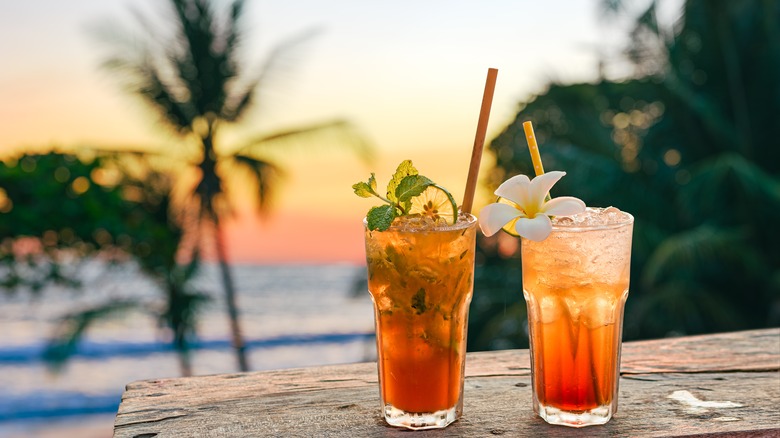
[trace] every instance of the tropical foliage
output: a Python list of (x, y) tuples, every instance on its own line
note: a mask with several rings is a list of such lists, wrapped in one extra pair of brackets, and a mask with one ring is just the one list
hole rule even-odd
[[(547, 90), (522, 105), (516, 118), (489, 146), (497, 162), (486, 177), (490, 192), (501, 182), (514, 174), (534, 175), (521, 124), (526, 120), (533, 120), (546, 169), (567, 171), (553, 195), (573, 195), (595, 206), (615, 206), (635, 215), (630, 294), (625, 319), (625, 339), (633, 339), (764, 327), (780, 324), (780, 234), (775, 227), (780, 219), (780, 151), (774, 126), (780, 107), (780, 3), (755, 0), (720, 2), (687, 0), (681, 20), (670, 35), (663, 31), (656, 20), (656, 1), (640, 14), (627, 53), (636, 68), (636, 76), (618, 81), (602, 79), (594, 83), (550, 84)], [(471, 345), (477, 349), (528, 345), (523, 325), (525, 310), (521, 292), (518, 248), (501, 236), (480, 241), (481, 264), (478, 268), (475, 301), (472, 311)]]
[(182, 374), (192, 374), (188, 351), (195, 334), (195, 315), (207, 296), (195, 288), (191, 281), (197, 271), (198, 258), (194, 257), (185, 265), (177, 264), (177, 253), (183, 233), (177, 219), (171, 216), (171, 180), (162, 174), (154, 172), (139, 157), (129, 154), (103, 155), (86, 159), (66, 154), (50, 153), (43, 155), (26, 155), (0, 162), (0, 278), (0, 285), (7, 294), (27, 290), (37, 293), (50, 284), (78, 290), (84, 269), (97, 263), (109, 273), (113, 269), (124, 269), (127, 263), (135, 263), (145, 275), (157, 284), (162, 297), (152, 302), (144, 302), (135, 297), (109, 300), (63, 316), (47, 352), (47, 358), (54, 364), (60, 365), (76, 350), (78, 343), (96, 321), (130, 310), (140, 311), (151, 315), (170, 331), (172, 344), (179, 353)]

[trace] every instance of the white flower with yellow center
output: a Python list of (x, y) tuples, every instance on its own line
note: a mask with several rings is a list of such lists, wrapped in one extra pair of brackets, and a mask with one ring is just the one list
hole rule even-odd
[(558, 171), (551, 171), (538, 176), (531, 180), (525, 175), (518, 175), (509, 179), (500, 185), (494, 193), (501, 198), (509, 201), (513, 204), (499, 202), (488, 205), (481, 210), (479, 216), (479, 224), (482, 231), (486, 236), (492, 236), (508, 224), (514, 221), (514, 230), (518, 235), (534, 241), (541, 241), (547, 238), (552, 230), (551, 216), (570, 216), (585, 211), (586, 204), (578, 198), (567, 196), (546, 200), (546, 196), (554, 184), (564, 176), (566, 172)]

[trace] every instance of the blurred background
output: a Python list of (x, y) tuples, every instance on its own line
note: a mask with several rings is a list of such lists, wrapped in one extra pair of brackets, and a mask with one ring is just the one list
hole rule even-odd
[[(87, 1), (31, 0), (0, 5), (0, 206), (0, 436), (109, 436), (124, 384), (141, 379), (374, 360), (372, 305), (365, 289), (362, 219), (371, 203), (354, 195), (350, 186), (373, 172), (384, 182), (402, 159), (411, 158), (420, 171), (462, 198), (487, 68), (499, 70), (475, 210), (492, 200), (492, 191), (509, 176), (533, 171), (520, 124), (533, 120), (546, 169), (568, 172), (555, 189), (596, 206), (615, 206), (635, 215), (631, 287), (625, 315), (624, 340), (780, 326), (780, 182), (780, 146), (773, 131), (780, 109), (780, 4), (772, 1), (618, 0), (363, 2), (188, 0)], [(468, 339), (470, 350), (528, 348), (517, 239), (501, 234), (480, 240)]]

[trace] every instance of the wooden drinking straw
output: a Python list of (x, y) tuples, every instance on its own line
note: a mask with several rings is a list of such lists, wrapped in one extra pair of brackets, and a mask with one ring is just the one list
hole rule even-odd
[(527, 121), (523, 123), (523, 127), (526, 137), (534, 169), (536, 176), (544, 174), (544, 170), (541, 159), (539, 151), (537, 142), (531, 121)]
[(476, 187), (477, 180), (490, 112), (491, 108), (498, 70), (494, 68), (489, 68), (488, 71), (478, 123), (472, 153), (466, 186), (463, 202), (461, 207), (461, 211), (467, 213), (471, 213)]

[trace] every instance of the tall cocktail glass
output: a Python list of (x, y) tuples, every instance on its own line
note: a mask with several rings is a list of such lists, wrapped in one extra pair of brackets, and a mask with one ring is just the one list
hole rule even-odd
[(365, 236), (368, 276), (368, 288), (374, 302), (380, 391), (384, 417), (388, 424), (413, 429), (442, 428), (455, 421), (462, 413), (468, 310), (472, 295), (476, 230), (476, 218), (469, 214), (462, 214), (455, 225), (436, 225), (422, 218), (399, 217), (387, 231), (371, 231), (366, 227)]
[(534, 411), (549, 423), (577, 427), (607, 423), (617, 409), (619, 371), (624, 305), (628, 294), (633, 217), (614, 208), (604, 209), (588, 208), (585, 212), (571, 217), (553, 219), (553, 233), (540, 243), (523, 238), (522, 250), (523, 293), (527, 303), (532, 373)]

